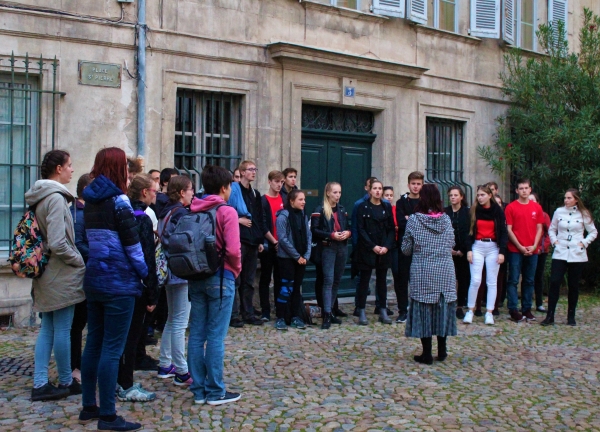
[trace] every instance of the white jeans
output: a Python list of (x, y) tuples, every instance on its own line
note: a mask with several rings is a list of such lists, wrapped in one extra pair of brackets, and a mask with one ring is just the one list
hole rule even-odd
[(164, 328), (161, 340), (159, 363), (161, 367), (168, 367), (172, 363), (176, 366), (176, 373), (182, 375), (188, 373), (188, 367), (185, 352), (185, 332), (188, 325), (191, 304), (188, 299), (188, 286), (187, 282), (183, 284), (171, 285), (166, 285), (166, 289), (168, 308), (168, 318)]
[(498, 263), (499, 248), (496, 242), (484, 242), (476, 240), (473, 245), (472, 249), (473, 257), (473, 262), (470, 266), (471, 280), (468, 295), (468, 305), (469, 309), (475, 308), (478, 291), (481, 285), (483, 268), (485, 263), (486, 271), (487, 295), (486, 310), (494, 310), (495, 304), (497, 293), (497, 279), (500, 265)]

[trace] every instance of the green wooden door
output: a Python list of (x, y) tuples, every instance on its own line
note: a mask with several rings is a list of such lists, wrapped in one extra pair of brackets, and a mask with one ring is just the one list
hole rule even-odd
[[(354, 202), (364, 195), (364, 181), (371, 173), (372, 144), (375, 138), (374, 134), (345, 133), (309, 130), (303, 131), (301, 153), (302, 157), (301, 174), (301, 184), (302, 190), (306, 191), (306, 211), (309, 215), (318, 205), (322, 204), (325, 183), (332, 181), (339, 182), (342, 186), (342, 193), (341, 204), (347, 209), (350, 218)], [(314, 285), (316, 274), (314, 266), (310, 265), (307, 269), (303, 284), (303, 294), (306, 299), (314, 298)], [(355, 285), (350, 279), (350, 267), (349, 262), (338, 292), (338, 296), (355, 296)]]

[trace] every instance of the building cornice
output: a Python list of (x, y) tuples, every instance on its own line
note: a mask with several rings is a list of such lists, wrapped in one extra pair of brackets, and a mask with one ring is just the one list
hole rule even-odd
[(384, 16), (360, 11), (352, 9), (330, 5), (320, 3), (308, 0), (300, 0), (306, 10), (316, 10), (323, 13), (340, 16), (376, 23), (381, 23), (386, 22), (389, 18)]
[(317, 73), (322, 73), (324, 69), (337, 72), (342, 76), (352, 76), (358, 78), (362, 76), (379, 76), (394, 80), (401, 79), (410, 81), (418, 79), (430, 69), (426, 68), (350, 54), (283, 42), (277, 42), (266, 46), (272, 58), (281, 63), (284, 67), (291, 66), (296, 66), (304, 70), (313, 71)]

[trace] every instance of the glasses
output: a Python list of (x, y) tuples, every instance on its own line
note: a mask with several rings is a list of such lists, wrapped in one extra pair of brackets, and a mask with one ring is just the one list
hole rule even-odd
[(254, 172), (258, 172), (258, 168), (247, 168), (246, 171)]
[(156, 194), (158, 191), (158, 190), (150, 188), (147, 188), (147, 190)]

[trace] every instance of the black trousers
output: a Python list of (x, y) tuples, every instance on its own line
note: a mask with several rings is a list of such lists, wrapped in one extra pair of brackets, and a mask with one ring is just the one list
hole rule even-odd
[[(254, 309), (253, 305), (254, 289), (254, 282), (258, 260), (258, 246), (241, 243), (241, 262), (242, 268), (237, 280), (236, 279), (236, 284), (238, 287), (240, 302), (240, 314), (244, 320), (254, 318)], [(235, 317), (235, 311), (231, 313)]]
[(565, 275), (568, 274), (568, 313), (574, 313), (578, 302), (579, 290), (579, 284), (585, 263), (578, 262), (576, 263), (569, 263), (563, 260), (552, 259), (551, 268), (548, 313), (554, 313), (559, 299), (561, 285)]
[(538, 259), (534, 281), (534, 288), (536, 308), (543, 305), (544, 276), (545, 265), (548, 253), (544, 253), (542, 254), (538, 254)]
[(269, 245), (269, 249), (258, 255), (261, 263), (261, 272), (259, 284), (259, 293), (262, 316), (270, 316), (271, 311), (270, 300), (270, 292), (269, 288), (272, 276), (273, 277), (274, 287), (274, 296), (275, 302), (278, 297), (281, 285), (281, 280), (279, 272), (279, 265), (277, 257), (277, 251), (273, 245)]
[(87, 322), (87, 301), (85, 300), (76, 304), (75, 307), (72, 325), (70, 334), (71, 342), (71, 370), (81, 369), (82, 343), (82, 334)]
[(143, 324), (146, 313), (147, 300), (144, 295), (136, 298), (133, 313), (124, 350), (120, 360), (117, 382), (125, 391), (133, 386), (133, 377), (135, 366), (136, 355), (140, 338), (145, 337), (146, 331)]
[(470, 282), (470, 270), (469, 263), (466, 256), (459, 257), (457, 256), (453, 256), (453, 261), (455, 269), (455, 273), (457, 281), (457, 307), (463, 307), (467, 306), (467, 301), (468, 293)]
[(276, 301), (276, 314), (277, 318), (298, 317), (301, 305), (301, 287), (306, 269), (306, 265), (299, 265), (296, 260), (289, 258), (278, 258), (281, 281), (281, 289)]
[(408, 293), (410, 274), (410, 269), (412, 262), (412, 255), (408, 256), (404, 255), (401, 250), (398, 250), (398, 282), (394, 282), (394, 287), (398, 303), (398, 307), (399, 313), (406, 313), (408, 308)]
[[(376, 290), (379, 301), (379, 308), (387, 308), (387, 285), (386, 281), (387, 275), (387, 267), (375, 268), (376, 276)], [(360, 273), (359, 288), (357, 295), (357, 306), (360, 310), (365, 308), (369, 289), (369, 284), (371, 277), (372, 269), (361, 269)]]

